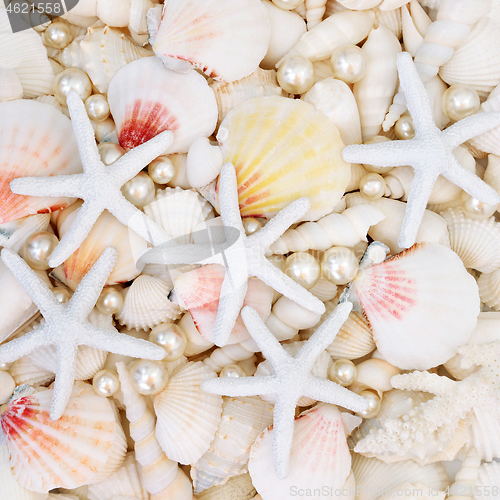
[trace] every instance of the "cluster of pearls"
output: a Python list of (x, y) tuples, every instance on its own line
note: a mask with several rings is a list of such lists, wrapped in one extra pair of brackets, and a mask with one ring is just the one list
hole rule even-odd
[(155, 395), (162, 391), (168, 383), (169, 377), (167, 369), (163, 363), (144, 359), (139, 359), (133, 363), (129, 369), (129, 372), (132, 384), (136, 391), (143, 395)]
[(277, 79), (279, 84), (284, 91), (295, 95), (304, 93), (313, 86), (315, 79), (314, 67), (311, 61), (301, 56), (293, 56), (282, 61), (277, 70)]
[(123, 195), (127, 200), (138, 208), (142, 208), (150, 203), (154, 199), (155, 193), (155, 185), (151, 178), (144, 172), (139, 172), (137, 175), (122, 186), (121, 191)]
[(340, 385), (345, 386), (345, 387), (351, 385), (355, 380), (357, 375), (357, 371), (356, 367), (353, 362), (347, 359), (337, 359), (332, 365), (329, 371), (329, 379)]
[(94, 391), (100, 396), (105, 397), (110, 397), (116, 394), (120, 388), (119, 378), (116, 372), (109, 370), (105, 369), (98, 372), (94, 375), (92, 383)]
[(352, 250), (346, 247), (340, 246), (334, 246), (326, 251), (321, 258), (321, 273), (324, 278), (337, 285), (343, 285), (348, 283), (356, 277), (359, 267), (358, 259)]
[(319, 280), (321, 269), (319, 262), (315, 257), (307, 252), (296, 252), (288, 256), (281, 271), (300, 285), (307, 289), (311, 289), (317, 282)]
[(166, 184), (170, 182), (175, 177), (176, 173), (176, 169), (173, 163), (169, 158), (165, 157), (159, 157), (149, 164), (148, 169), (148, 173), (150, 177), (155, 183), (160, 184)]
[(452, 120), (456, 121), (460, 120), (477, 112), (480, 107), (480, 99), (477, 91), (473, 88), (469, 86), (461, 84), (456, 84), (449, 87), (444, 93), (441, 100), (441, 104), (442, 112)]
[(110, 114), (110, 110), (108, 102), (105, 96), (101, 94), (95, 94), (88, 97), (85, 101), (85, 105), (87, 113), (90, 119), (96, 122), (100, 122), (106, 120)]
[(366, 72), (367, 65), (367, 61), (365, 53), (362, 49), (355, 45), (345, 45), (338, 48), (333, 54), (330, 60), (332, 68), (333, 76), (338, 79), (343, 81), (348, 84), (352, 84), (357, 82), (363, 78)]
[(116, 314), (122, 308), (124, 300), (120, 290), (112, 286), (108, 286), (103, 289), (96, 303), (97, 309), (103, 314)]
[(62, 105), (66, 105), (66, 100), (67, 96), (71, 90), (75, 90), (84, 102), (92, 93), (92, 84), (87, 74), (81, 70), (76, 68), (67, 68), (59, 73), (54, 79), (53, 85), (53, 89), (55, 97)]
[(37, 270), (46, 270), (50, 268), (48, 261), (59, 242), (58, 238), (54, 234), (47, 231), (41, 231), (32, 234), (27, 238), (22, 247), (21, 251), (21, 255), (31, 268)]
[(183, 330), (177, 325), (173, 323), (165, 323), (154, 327), (149, 335), (149, 341), (154, 343), (164, 348), (166, 352), (166, 355), (163, 361), (172, 362), (177, 360), (184, 355), (187, 343), (187, 337)]
[(46, 28), (42, 35), (43, 42), (47, 45), (54, 48), (61, 50), (68, 46), (72, 42), (72, 37), (70, 29), (67, 23), (60, 22), (53, 22)]

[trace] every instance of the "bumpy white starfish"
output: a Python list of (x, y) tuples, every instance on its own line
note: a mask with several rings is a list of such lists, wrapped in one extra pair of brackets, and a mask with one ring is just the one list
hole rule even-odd
[(212, 340), (219, 346), (225, 345), (243, 305), (247, 289), (248, 278), (255, 276), (291, 300), (318, 314), (322, 314), (325, 310), (324, 304), (305, 289), (275, 267), (265, 258), (265, 252), (274, 241), (285, 232), (291, 224), (295, 222), (309, 210), (310, 204), (308, 198), (302, 198), (290, 204), (273, 218), (261, 229), (250, 236), (246, 236), (240, 216), (236, 174), (234, 167), (230, 162), (222, 167), (220, 178), (219, 203), (227, 241), (234, 242), (230, 246), (216, 245), (209, 254), (216, 253), (207, 258), (207, 251), (201, 256), (203, 245), (184, 245), (173, 248), (161, 246), (148, 250), (141, 258), (144, 262), (162, 264), (200, 263), (205, 264), (215, 263), (224, 265), (226, 272), (221, 291), (218, 310), (212, 334)]
[(101, 213), (106, 210), (113, 214), (118, 220), (148, 241), (156, 244), (168, 239), (167, 233), (128, 201), (120, 191), (121, 186), (135, 176), (151, 161), (166, 151), (173, 141), (173, 134), (169, 131), (162, 132), (147, 142), (131, 150), (109, 166), (104, 165), (100, 158), (93, 130), (84, 105), (76, 91), (71, 91), (67, 98), (67, 102), (79, 150), (84, 172), (80, 174), (45, 177), (27, 177), (14, 179), (11, 183), (11, 191), (17, 194), (33, 196), (63, 196), (81, 198), (84, 202), (71, 226), (54, 251), (49, 262), (52, 268), (59, 266), (80, 246)]
[(234, 397), (270, 394), (276, 395), (276, 402), (274, 407), (273, 452), (276, 473), (279, 478), (286, 478), (288, 471), (289, 458), (293, 439), (295, 408), (300, 397), (306, 396), (316, 400), (341, 406), (356, 411), (362, 411), (366, 409), (367, 404), (364, 398), (335, 383), (312, 375), (311, 370), (316, 359), (334, 339), (352, 309), (350, 301), (339, 304), (336, 308), (295, 356), (291, 357), (267, 328), (255, 310), (247, 306), (243, 309), (241, 315), (246, 327), (273, 369), (273, 375), (236, 378), (221, 378), (209, 380), (202, 383), (202, 389), (212, 393)]
[(399, 246), (407, 248), (413, 245), (432, 189), (440, 174), (474, 197), (487, 204), (496, 205), (500, 198), (494, 190), (475, 175), (460, 165), (452, 153), (453, 149), (469, 139), (500, 125), (500, 113), (480, 113), (461, 120), (442, 132), (434, 123), (430, 102), (424, 86), (418, 75), (410, 54), (405, 52), (398, 55), (397, 62), (400, 83), (404, 91), (416, 133), (413, 139), (366, 145), (348, 145), (343, 152), (343, 159), (352, 163), (363, 163), (381, 166), (397, 166), (410, 165), (415, 169), (415, 175), (411, 187), (399, 240)]
[(152, 343), (126, 335), (91, 325), (87, 319), (95, 304), (107, 279), (117, 260), (117, 250), (108, 247), (82, 280), (69, 302), (62, 304), (57, 301), (54, 295), (37, 274), (16, 254), (10, 250), (3, 249), (1, 255), (3, 261), (23, 287), (37, 306), (45, 319), (45, 323), (19, 338), (0, 346), (0, 363), (11, 363), (39, 348), (51, 345), (57, 349), (57, 361), (53, 400), (51, 405), (50, 414), (52, 420), (58, 420), (63, 413), (72, 391), (78, 346), (85, 345), (94, 348), (128, 356), (159, 360), (165, 356), (164, 349)]

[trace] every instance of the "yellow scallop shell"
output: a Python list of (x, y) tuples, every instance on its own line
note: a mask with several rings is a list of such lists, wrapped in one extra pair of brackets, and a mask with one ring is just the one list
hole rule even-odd
[(312, 206), (301, 220), (316, 220), (331, 212), (344, 193), (350, 178), (350, 164), (343, 160), (341, 154), (344, 146), (337, 128), (324, 114), (315, 110), (313, 106), (302, 101), (276, 96), (254, 98), (244, 102), (229, 112), (221, 124), (217, 137), (224, 156), (224, 162), (231, 162), (235, 167), (237, 175), (240, 210), (242, 216), (271, 218), (293, 201), (301, 197), (309, 197)]

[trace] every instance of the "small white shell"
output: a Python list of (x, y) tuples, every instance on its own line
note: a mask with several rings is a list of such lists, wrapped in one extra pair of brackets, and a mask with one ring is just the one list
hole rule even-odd
[(5, 101), (20, 99), (23, 97), (23, 88), (19, 79), (15, 72), (13, 68), (0, 68), (0, 102)]
[[(500, 155), (500, 126), (498, 126), (486, 132), (467, 141), (468, 144), (481, 152), (488, 153), (492, 153), (496, 155)], [(500, 111), (500, 86), (497, 86), (489, 95), (487, 100), (481, 104), (481, 112), (496, 112)]]
[(481, 274), (478, 281), (479, 291), (480, 297), (482, 302), (492, 309), (496, 310), (500, 310), (500, 268), (492, 273), (485, 273)]
[(205, 186), (211, 182), (219, 175), (223, 165), (223, 153), (216, 143), (212, 143), (207, 137), (200, 137), (193, 142), (189, 148), (187, 160), (187, 176), (190, 186), (196, 188)]
[(372, 358), (356, 365), (357, 373), (355, 381), (350, 385), (349, 389), (358, 393), (366, 389), (371, 389), (376, 391), (381, 399), (383, 394), (393, 388), (390, 382), (391, 377), (401, 373), (401, 370), (382, 359)]
[(484, 174), (483, 180), (500, 194), (500, 157), (493, 154), (489, 154), (488, 157), (488, 164)]
[[(489, 463), (483, 463), (479, 469), (479, 475), (478, 480), (476, 484), (475, 492), (484, 491), (488, 490), (492, 491), (497, 488), (496, 492), (500, 486), (500, 463), (495, 461)], [(474, 500), (480, 500), (481, 496), (477, 493), (474, 497)]]

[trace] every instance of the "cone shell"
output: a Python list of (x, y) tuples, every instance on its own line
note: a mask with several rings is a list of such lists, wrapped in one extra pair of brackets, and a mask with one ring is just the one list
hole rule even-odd
[(0, 192), (0, 224), (24, 217), (31, 214), (52, 212), (68, 206), (73, 200), (65, 197), (36, 197), (13, 194), (10, 188), (10, 182), (17, 177), (74, 174), (82, 171), (77, 145), (70, 120), (49, 105), (29, 100), (18, 100), (0, 103), (0, 161), (1, 169)]
[(169, 154), (174, 153), (186, 153), (194, 140), (198, 137), (211, 135), (215, 128), (217, 117), (217, 106), (214, 95), (204, 78), (193, 70), (185, 74), (179, 74), (165, 68), (158, 58), (142, 58), (127, 65), (118, 71), (111, 81), (108, 92), (108, 99), (112, 115), (116, 125), (120, 145), (126, 149), (130, 149), (146, 142), (165, 130), (174, 132), (174, 142), (168, 150)]
[(36, 392), (31, 389), (20, 389), (2, 409), (0, 423), (7, 442), (14, 476), (21, 485), (36, 492), (45, 493), (56, 487), (73, 488), (91, 481), (105, 465), (113, 449), (117, 424), (114, 412), (109, 401), (96, 395), (90, 385), (76, 381), (72, 394), (61, 420), (54, 421), (50, 420), (49, 411), (52, 389)]
[(185, 464), (195, 463), (208, 450), (220, 423), (221, 415), (222, 397), (203, 391), (200, 386), (202, 381), (217, 377), (216, 373), (210, 368), (200, 362), (190, 362), (171, 378), (166, 388), (154, 397), (154, 406), (157, 417), (156, 436), (160, 445), (169, 459)]
[(256, 492), (249, 474), (242, 474), (231, 478), (223, 485), (215, 486), (197, 494), (196, 497), (199, 500), (249, 500), (253, 499), (257, 500)]
[(169, 0), (163, 9), (161, 21), (153, 41), (153, 50), (165, 63), (167, 67), (176, 65), (177, 59), (191, 64), (216, 80), (231, 82), (244, 78), (256, 70), (267, 51), (270, 37), (270, 25), (266, 10), (259, 0)]
[[(342, 159), (341, 153), (344, 146), (337, 129), (324, 115), (305, 102), (275, 96), (252, 98), (230, 111), (219, 128), (217, 138), (224, 154), (224, 162), (231, 162), (235, 167), (237, 175), (240, 210), (242, 216), (271, 218), (291, 202), (303, 196), (310, 198), (311, 208), (301, 220), (316, 220), (330, 212), (341, 198), (350, 179), (350, 165)], [(301, 135), (297, 134), (298, 129), (302, 130)]]
[(137, 277), (134, 281), (131, 286), (123, 290), (124, 302), (122, 309), (115, 316), (121, 325), (125, 325), (128, 329), (149, 330), (158, 324), (178, 320), (181, 316), (181, 310), (179, 306), (171, 302), (168, 298), (170, 290), (166, 282), (158, 278), (144, 274)]
[(382, 263), (362, 270), (353, 282), (353, 287), (360, 301), (381, 355), (390, 363), (400, 368), (425, 370), (443, 363), (456, 353), (459, 346), (467, 342), (476, 325), (479, 308), (479, 297), (476, 282), (465, 269), (459, 257), (447, 247), (435, 244), (418, 244)]
[(272, 428), (267, 429), (257, 439), (251, 451), (249, 465), (249, 471), (254, 485), (263, 498), (281, 500), (289, 499), (293, 487), (304, 489), (311, 489), (327, 487), (329, 491), (342, 489), (346, 480), (350, 473), (351, 458), (348, 450), (342, 417), (336, 406), (322, 403), (303, 413), (295, 420), (293, 441), (290, 457), (289, 473), (287, 479), (279, 480), (274, 472), (272, 445)]
[(272, 424), (273, 418), (273, 407), (257, 396), (233, 398), (225, 397), (222, 408), (222, 419), (214, 439), (208, 451), (192, 466), (191, 471), (195, 494), (217, 485), (224, 484), (231, 477), (247, 472), (247, 465), (250, 453), (250, 449), (258, 435), (268, 426)]
[[(216, 264), (210, 264), (181, 275), (175, 282), (175, 291), (179, 296), (183, 305), (190, 313), (199, 332), (206, 340), (210, 340), (218, 309), (220, 295), (225, 274), (223, 266)], [(253, 307), (259, 314), (264, 321), (268, 318), (271, 309), (273, 290), (257, 278), (249, 278), (248, 283), (248, 289), (245, 297), (244, 304)], [(228, 341), (228, 344), (238, 343), (250, 336), (239, 315)]]

